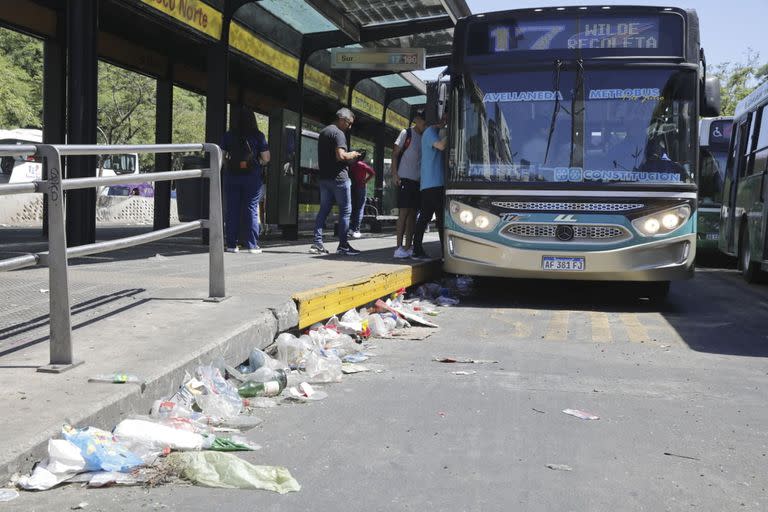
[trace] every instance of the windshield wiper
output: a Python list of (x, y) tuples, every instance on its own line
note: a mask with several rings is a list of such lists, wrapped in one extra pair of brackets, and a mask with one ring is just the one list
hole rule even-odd
[(584, 109), (583, 105), (579, 112), (576, 112), (576, 102), (582, 92), (584, 81), (584, 67), (582, 58), (576, 61), (577, 69), (575, 80), (575, 85), (571, 102), (571, 139), (569, 159), (569, 166), (574, 168), (574, 154), (576, 134), (576, 116), (585, 110)]
[(555, 62), (554, 90), (555, 96), (555, 103), (552, 115), (551, 121), (543, 164), (546, 164), (553, 134), (556, 124), (557, 117), (560, 110), (560, 73), (564, 63), (558, 59)]

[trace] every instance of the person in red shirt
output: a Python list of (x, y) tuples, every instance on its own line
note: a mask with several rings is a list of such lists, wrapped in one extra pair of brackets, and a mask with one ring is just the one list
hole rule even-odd
[(361, 238), (360, 228), (364, 213), (364, 209), (366, 202), (366, 189), (367, 182), (375, 176), (375, 172), (372, 167), (364, 161), (365, 153), (363, 150), (361, 157), (349, 166), (352, 183), (351, 189), (352, 209), (350, 224), (350, 236), (356, 239)]

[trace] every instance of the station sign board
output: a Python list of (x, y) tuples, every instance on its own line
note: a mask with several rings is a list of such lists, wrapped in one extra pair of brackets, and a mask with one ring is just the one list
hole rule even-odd
[(331, 53), (331, 68), (347, 70), (376, 70), (397, 72), (423, 70), (426, 66), (426, 52), (424, 48), (332, 48)]

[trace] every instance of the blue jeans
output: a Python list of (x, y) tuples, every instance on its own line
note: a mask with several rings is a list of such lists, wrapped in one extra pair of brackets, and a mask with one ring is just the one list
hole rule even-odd
[(355, 232), (360, 230), (361, 224), (364, 214), (364, 209), (366, 202), (366, 187), (361, 187), (353, 186), (351, 190), (352, 202), (352, 209), (350, 225), (350, 231)]
[(226, 221), (225, 225), (226, 247), (231, 248), (236, 247), (241, 219), (245, 222), (246, 248), (250, 249), (258, 246), (259, 220), (259, 204), (261, 197), (262, 178), (258, 173), (234, 174), (229, 173), (225, 178), (225, 190), (227, 203), (226, 208)]
[(314, 234), (314, 242), (317, 244), (323, 244), (323, 228), (328, 215), (331, 211), (334, 202), (338, 204), (339, 208), (338, 233), (339, 241), (339, 246), (344, 246), (348, 243), (347, 234), (349, 226), (351, 211), (351, 181), (348, 179), (344, 181), (338, 181), (331, 179), (319, 179), (318, 183), (320, 194), (320, 207), (316, 218)]

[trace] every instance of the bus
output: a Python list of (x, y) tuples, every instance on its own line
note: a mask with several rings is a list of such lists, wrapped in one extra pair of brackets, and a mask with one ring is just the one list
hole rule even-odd
[(699, 171), (697, 249), (699, 253), (715, 254), (718, 248), (720, 217), (723, 189), (728, 152), (732, 129), (733, 117), (716, 117), (714, 118), (701, 118), (699, 125)]
[(768, 172), (768, 81), (737, 104), (733, 122), (733, 131), (728, 158), (720, 218), (719, 249), (727, 255), (737, 257), (739, 269), (747, 282), (759, 281), (768, 269), (768, 214), (766, 210), (768, 190), (766, 179)]
[(450, 118), (447, 163), (444, 267), (448, 272), (478, 276), (642, 282), (643, 296), (656, 300), (667, 296), (670, 281), (692, 277), (696, 245), (698, 114), (719, 115), (719, 81), (706, 79), (704, 56), (700, 48), (696, 11), (672, 8), (602, 6), (524, 9), (474, 15), (459, 20), (455, 28), (447, 106)]

